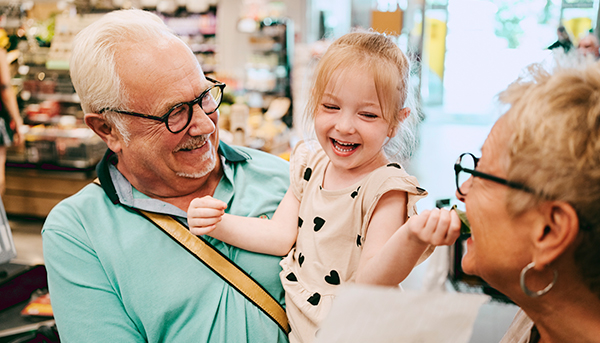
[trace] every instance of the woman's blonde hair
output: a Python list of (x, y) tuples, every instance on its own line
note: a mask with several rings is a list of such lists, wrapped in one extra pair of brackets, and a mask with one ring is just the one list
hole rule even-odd
[(552, 72), (538, 64), (530, 66), (526, 75), (509, 86), (499, 97), (502, 102), (511, 106), (505, 115), (512, 131), (509, 143), (509, 158), (508, 179), (525, 185), (534, 190), (534, 196), (518, 191), (510, 191), (508, 199), (508, 209), (516, 215), (547, 200), (557, 200), (569, 203), (577, 212), (580, 223), (579, 245), (577, 249), (575, 259), (584, 278), (589, 284), (591, 289), (600, 295), (600, 219), (600, 64), (581, 60), (576, 65), (564, 66), (558, 65)]
[[(398, 128), (396, 136), (390, 139), (384, 148), (388, 158), (403, 162), (408, 159), (415, 149), (417, 141), (416, 129), (422, 118), (421, 113), (414, 99), (414, 92), (410, 92), (410, 75), (411, 65), (410, 61), (394, 41), (387, 35), (371, 31), (356, 31), (344, 35), (333, 42), (319, 61), (314, 74), (313, 85), (310, 91), (305, 112), (306, 126), (313, 123), (324, 93), (328, 84), (339, 70), (367, 70), (372, 74), (383, 117), (392, 129)], [(402, 123), (398, 112), (410, 103), (411, 113)]]

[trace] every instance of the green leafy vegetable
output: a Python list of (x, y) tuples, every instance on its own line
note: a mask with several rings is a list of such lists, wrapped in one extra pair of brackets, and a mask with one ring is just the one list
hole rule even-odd
[(451, 209), (455, 211), (458, 215), (461, 221), (461, 228), (460, 230), (461, 234), (470, 234), (471, 232), (470, 225), (465, 211), (463, 211), (457, 208), (457, 205), (453, 205)]

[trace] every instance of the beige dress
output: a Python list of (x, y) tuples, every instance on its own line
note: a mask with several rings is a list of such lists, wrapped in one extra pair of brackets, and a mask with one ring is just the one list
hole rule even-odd
[(381, 196), (393, 189), (408, 192), (407, 208), (409, 217), (416, 213), (415, 203), (428, 194), (419, 186), (415, 177), (408, 175), (400, 165), (393, 163), (380, 167), (357, 183), (344, 189), (331, 191), (322, 188), (322, 183), (329, 159), (319, 145), (299, 142), (292, 153), (290, 168), (290, 186), (294, 194), (300, 202), (298, 225), (299, 231), (296, 245), (282, 261), (281, 265), (283, 269), (280, 275), (286, 294), (286, 308), (291, 327), (290, 342), (312, 342), (319, 324), (329, 310), (337, 288), (341, 284), (354, 281), (365, 237), (367, 227), (373, 212)]

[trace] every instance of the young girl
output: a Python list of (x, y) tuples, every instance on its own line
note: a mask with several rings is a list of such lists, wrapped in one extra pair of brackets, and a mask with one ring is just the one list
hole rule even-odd
[(295, 146), (290, 163), (291, 185), (271, 220), (240, 217), (224, 214), (226, 204), (211, 197), (195, 199), (188, 208), (188, 222), (191, 232), (198, 235), (207, 234), (233, 245), (252, 251), (276, 255), (288, 255), (282, 261), (281, 279), (286, 293), (286, 309), (292, 329), (290, 335), (291, 342), (313, 342), (318, 325), (327, 313), (339, 285), (348, 282), (396, 286), (406, 277), (422, 257), (427, 258), (429, 245), (451, 244), (458, 236), (460, 221), (456, 215), (444, 210), (429, 211), (406, 222), (407, 218), (416, 214), (415, 203), (427, 194), (419, 185), (415, 177), (408, 175), (398, 163), (392, 163), (383, 149), (402, 137), (396, 134), (411, 111), (405, 105), (408, 93), (409, 62), (404, 54), (390, 38), (380, 33), (355, 32), (342, 36), (331, 45), (318, 64), (307, 112), (313, 121), (317, 142), (300, 142)]

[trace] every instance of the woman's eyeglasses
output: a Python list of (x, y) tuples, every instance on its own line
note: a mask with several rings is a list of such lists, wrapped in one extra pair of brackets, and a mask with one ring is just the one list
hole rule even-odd
[(206, 77), (207, 80), (213, 84), (204, 91), (194, 100), (187, 102), (180, 103), (172, 107), (168, 112), (161, 116), (155, 116), (133, 112), (104, 108), (99, 113), (110, 111), (122, 114), (145, 118), (164, 122), (168, 130), (175, 134), (181, 132), (190, 124), (193, 114), (193, 105), (198, 104), (205, 114), (209, 115), (215, 112), (219, 107), (222, 101), (225, 84), (210, 78)]
[(454, 165), (454, 169), (456, 177), (456, 185), (458, 193), (464, 196), (466, 196), (468, 189), (463, 186), (470, 176), (482, 178), (516, 189), (531, 193), (535, 193), (533, 190), (519, 183), (514, 182), (492, 175), (480, 172), (475, 170), (479, 159), (470, 153), (462, 153), (459, 157)]

